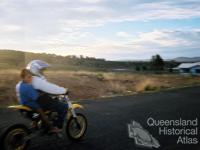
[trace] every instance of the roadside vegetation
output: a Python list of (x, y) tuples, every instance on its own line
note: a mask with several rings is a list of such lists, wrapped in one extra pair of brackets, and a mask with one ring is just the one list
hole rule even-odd
[(89, 99), (93, 99), (113, 96), (134, 94), (136, 93), (154, 91), (158, 91), (166, 89), (177, 88), (188, 86), (200, 85), (200, 77), (196, 76), (184, 76), (177, 74), (172, 73), (173, 69), (172, 68), (176, 67), (179, 63), (172, 61), (164, 61), (160, 55), (155, 55), (151, 57), (150, 61), (109, 61), (102, 59), (97, 59), (92, 57), (76, 56), (60, 56), (52, 54), (36, 53), (24, 52), (20, 51), (4, 50), (0, 50), (0, 106), (4, 106), (13, 103), (18, 103), (15, 94), (15, 86), (19, 80), (19, 73), (21, 69), (25, 67), (28, 62), (35, 59), (40, 59), (45, 61), (52, 65), (47, 74), (48, 79), (52, 82), (67, 88), (71, 91), (71, 98), (75, 100)]
[[(196, 76), (183, 76), (176, 74), (151, 74), (126, 72), (100, 72), (78, 71), (46, 71), (47, 76), (50, 81), (60, 85), (68, 88), (71, 92), (71, 98), (74, 100), (90, 99), (94, 99), (104, 97), (116, 96), (121, 95), (127, 95), (134, 94), (142, 92), (157, 91), (174, 88), (178, 88), (188, 86), (200, 85), (200, 77)], [(9, 69), (11, 70), (0, 70), (0, 106), (11, 104), (14, 103), (18, 103), (15, 95), (15, 86), (19, 79), (18, 74), (19, 76), (19, 70)]]

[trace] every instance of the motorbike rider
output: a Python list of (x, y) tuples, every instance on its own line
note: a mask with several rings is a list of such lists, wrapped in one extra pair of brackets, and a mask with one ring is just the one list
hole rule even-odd
[(32, 83), (32, 75), (30, 71), (26, 69), (22, 69), (21, 73), (20, 74), (21, 80), (16, 86), (16, 91), (19, 102), (21, 104), (29, 107), (35, 111), (39, 114), (40, 114), (41, 118), (41, 119), (46, 127), (50, 132), (55, 133), (59, 132), (58, 128), (57, 127), (53, 127), (51, 123), (49, 121), (47, 117), (44, 112), (40, 106), (37, 101), (38, 101), (39, 94), (38, 93), (33, 87), (31, 83)]
[(68, 92), (67, 88), (61, 87), (48, 81), (47, 80), (44, 75), (43, 73), (44, 71), (45, 70), (51, 66), (46, 62), (41, 60), (34, 60), (30, 62), (29, 62), (25, 69), (28, 69), (32, 74), (32, 82), (33, 88), (40, 92), (39, 93), (38, 102), (42, 109), (45, 110), (49, 110), (54, 111), (58, 113), (58, 118), (55, 122), (54, 120), (54, 125), (61, 129), (63, 124), (64, 118), (65, 118), (68, 107), (68, 105), (59, 101), (56, 99), (52, 98), (51, 94), (52, 95), (58, 95), (67, 94)]

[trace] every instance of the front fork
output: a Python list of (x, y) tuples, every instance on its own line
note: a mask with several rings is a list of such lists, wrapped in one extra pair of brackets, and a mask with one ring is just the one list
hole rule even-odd
[(70, 101), (68, 96), (66, 95), (65, 94), (64, 100), (67, 102), (69, 111), (70, 111), (72, 116), (74, 117), (72, 118), (77, 118), (77, 116), (72, 104), (71, 101)]
[(71, 112), (72, 117), (75, 119), (76, 125), (79, 130), (81, 127), (78, 121), (76, 111), (75, 113), (75, 109), (74, 109), (72, 104), (68, 97), (66, 96), (65, 98), (68, 104), (68, 108)]

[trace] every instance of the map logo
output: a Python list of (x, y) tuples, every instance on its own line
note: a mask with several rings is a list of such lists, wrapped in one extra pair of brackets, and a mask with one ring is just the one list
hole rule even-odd
[(136, 145), (139, 146), (151, 148), (159, 148), (160, 146), (159, 142), (145, 129), (137, 122), (136, 121), (132, 121), (129, 125), (128, 123), (128, 132), (129, 138), (133, 138), (135, 142)]

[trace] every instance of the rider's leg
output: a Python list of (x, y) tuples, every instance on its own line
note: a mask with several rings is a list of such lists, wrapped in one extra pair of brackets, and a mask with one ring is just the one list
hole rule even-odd
[(43, 121), (49, 130), (49, 131), (53, 133), (57, 133), (61, 132), (58, 128), (54, 127), (53, 126), (49, 121), (47, 117), (42, 109), (38, 109), (36, 110), (38, 114), (39, 113), (41, 116), (42, 121)]
[(31, 108), (39, 114), (40, 114), (42, 122), (44, 123), (47, 129), (51, 131), (56, 133), (59, 132), (61, 131), (59, 131), (55, 128), (53, 126), (49, 121), (46, 115), (40, 105), (35, 101), (29, 101), (24, 104), (25, 105)]
[(53, 130), (53, 127), (51, 123), (49, 121), (43, 110), (40, 108), (36, 109), (35, 111), (40, 114), (41, 118), (41, 119), (45, 124), (47, 128), (51, 130), (52, 128)]
[(44, 94), (40, 96), (38, 100), (38, 102), (42, 108), (42, 109), (54, 111), (58, 113), (58, 118), (55, 122), (55, 126), (59, 127), (57, 128), (62, 128), (63, 123), (66, 116), (67, 111), (68, 107), (68, 105), (64, 103), (60, 102), (56, 99), (51, 98), (48, 94)]
[(58, 113), (58, 118), (55, 123), (55, 124), (58, 128), (62, 128), (63, 124), (64, 121), (67, 113), (68, 105), (61, 102), (60, 102), (53, 100), (54, 101), (55, 101), (53, 106), (54, 110)]

